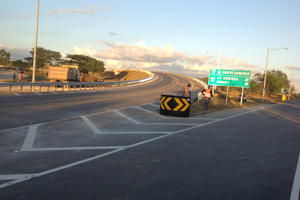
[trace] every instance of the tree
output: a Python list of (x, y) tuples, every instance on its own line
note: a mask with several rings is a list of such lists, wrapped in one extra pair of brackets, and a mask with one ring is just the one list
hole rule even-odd
[(17, 67), (19, 67), (24, 68), (24, 69), (29, 67), (28, 62), (24, 62), (20, 59), (12, 62), (12, 66)]
[(103, 61), (98, 60), (89, 56), (73, 54), (67, 54), (66, 58), (70, 59), (68, 60), (66, 60), (62, 63), (69, 64), (74, 64), (74, 63), (78, 64), (79, 71), (84, 73), (86, 74), (93, 73), (91, 74), (98, 73), (102, 74), (105, 70), (104, 65), (105, 65)]
[[(275, 71), (276, 70), (270, 70), (272, 71), (268, 71), (266, 79), (266, 92), (269, 93), (273, 94), (280, 93), (283, 88), (284, 92), (288, 92), (290, 83), (286, 74), (279, 70)], [(254, 75), (255, 79), (255, 80), (259, 85), (260, 88), (263, 89), (264, 80), (265, 74), (258, 73)]]
[[(56, 63), (61, 62), (61, 54), (58, 52), (50, 50), (45, 49), (42, 47), (37, 47), (36, 58), (36, 69), (44, 68), (44, 73), (46, 76), (46, 72), (49, 65), (53, 65)], [(31, 53), (32, 57), (27, 57), (23, 59), (27, 60), (31, 65), (33, 60), (34, 49), (33, 48), (31, 52), (30, 50), (30, 55)]]
[(0, 65), (7, 65), (8, 61), (10, 60), (10, 56), (11, 56), (10, 52), (7, 52), (3, 49), (1, 49), (0, 52)]

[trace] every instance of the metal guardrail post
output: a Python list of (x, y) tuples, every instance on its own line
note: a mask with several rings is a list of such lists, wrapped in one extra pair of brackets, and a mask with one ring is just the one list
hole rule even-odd
[(75, 89), (74, 89), (76, 92), (77, 83), (75, 83)]
[(32, 92), (32, 86), (34, 85), (31, 84), (30, 92)]
[(57, 85), (55, 85), (55, 91), (57, 91)]
[(23, 84), (21, 84), (21, 92), (23, 92)]
[(85, 91), (86, 89), (86, 83), (85, 85)]
[(41, 84), (39, 91), (40, 93), (41, 91), (42, 85)]
[(48, 92), (49, 92), (50, 85), (48, 85), (47, 93)]
[(10, 85), (9, 89), (9, 93), (11, 93), (11, 91), (12, 85)]

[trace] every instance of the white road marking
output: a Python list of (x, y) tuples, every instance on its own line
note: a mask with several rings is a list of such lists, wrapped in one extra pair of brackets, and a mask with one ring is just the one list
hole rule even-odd
[(20, 96), (20, 94), (16, 93), (12, 93), (18, 96)]
[(60, 94), (56, 92), (55, 92), (51, 92), (55, 94)]
[(161, 117), (161, 118), (165, 118), (165, 117), (156, 113), (150, 111), (137, 106), (133, 106), (136, 108), (144, 111), (155, 115)]
[(32, 148), (26, 151), (55, 151), (72, 150), (92, 150), (109, 149), (114, 149), (125, 148), (128, 146), (92, 146), (88, 147), (63, 147), (47, 148)]
[(37, 129), (39, 125), (32, 125), (34, 126), (30, 126), (26, 137), (24, 142), (21, 148), (21, 151), (26, 151), (32, 149), (34, 142), (37, 130)]
[(172, 132), (156, 132), (158, 131), (154, 132), (149, 131), (151, 132), (147, 132), (143, 131), (145, 132), (135, 131), (137, 132), (103, 132), (100, 134), (169, 134)]
[(139, 124), (141, 123), (137, 121), (121, 113), (116, 110), (113, 111), (125, 118), (135, 123), (135, 124)]
[(43, 94), (36, 92), (32, 92), (38, 95), (42, 95)]
[(299, 152), (298, 162), (295, 175), (294, 179), (291, 193), (290, 200), (299, 200), (299, 196), (300, 182), (300, 154)]
[(22, 178), (27, 177), (31, 177), (35, 174), (16, 174), (12, 175), (0, 175), (0, 180), (13, 180)]
[(150, 105), (152, 105), (156, 107), (160, 107), (160, 105), (157, 105), (153, 103), (150, 103)]
[(101, 132), (89, 119), (85, 116), (81, 116), (81, 117), (85, 122), (94, 132), (95, 133), (101, 133)]
[(75, 92), (65, 91), (67, 93), (73, 93)]

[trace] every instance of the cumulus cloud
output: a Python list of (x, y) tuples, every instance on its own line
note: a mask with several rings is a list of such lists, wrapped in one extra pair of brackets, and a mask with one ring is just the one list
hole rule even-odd
[(293, 71), (300, 71), (300, 67), (292, 66), (285, 66), (285, 68), (286, 68)]
[(74, 54), (84, 55), (94, 57), (95, 53), (96, 55), (96, 50), (93, 50), (89, 47), (85, 47), (83, 48), (76, 46), (74, 48)]
[(51, 12), (55, 14), (56, 15), (60, 14), (58, 13), (72, 14), (77, 13), (88, 14), (92, 14), (96, 11), (95, 10), (101, 9), (99, 10), (106, 10), (107, 8), (108, 7), (103, 7), (99, 8), (98, 6), (88, 6), (89, 8), (89, 10), (85, 10), (78, 8), (80, 9), (71, 9), (71, 8), (67, 10), (65, 10), (61, 8), (57, 10), (53, 9), (52, 9), (48, 12)]
[[(162, 70), (170, 71), (180, 73), (188, 73), (189, 70), (191, 74), (205, 75), (206, 77), (210, 68), (215, 68), (218, 64), (218, 60), (215, 56), (203, 54), (191, 56), (182, 51), (175, 51), (172, 45), (168, 44), (160, 47), (147, 46), (145, 42), (141, 40), (137, 40), (136, 45), (130, 44), (115, 43), (104, 41), (97, 41), (102, 48), (100, 51), (93, 50), (89, 47), (74, 47), (74, 50), (79, 54), (89, 55), (102, 60), (105, 62), (105, 67), (108, 69), (133, 68), (142, 69), (149, 69), (151, 64), (152, 70), (160, 68)], [(256, 66), (235, 58), (221, 58), (219, 65), (220, 67), (225, 66), (228, 68), (237, 68), (241, 69), (246, 68), (257, 68)]]

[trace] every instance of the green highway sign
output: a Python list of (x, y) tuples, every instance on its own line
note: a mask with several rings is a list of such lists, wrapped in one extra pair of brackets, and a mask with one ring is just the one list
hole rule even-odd
[(237, 70), (216, 69), (210, 69), (209, 81), (208, 84), (211, 85), (224, 86), (243, 87), (249, 87), (250, 85), (250, 81), (251, 71)]

